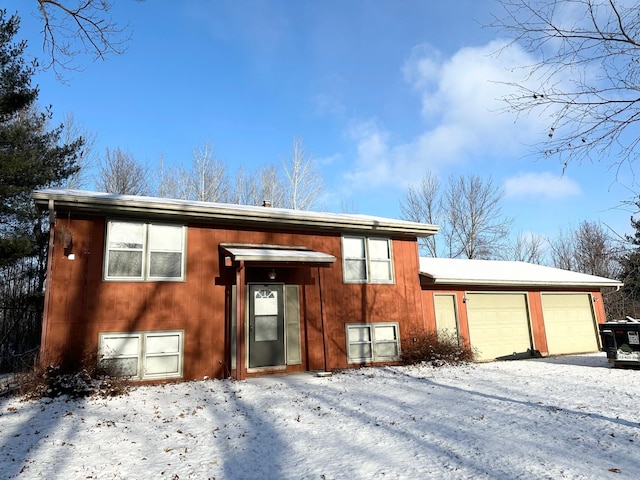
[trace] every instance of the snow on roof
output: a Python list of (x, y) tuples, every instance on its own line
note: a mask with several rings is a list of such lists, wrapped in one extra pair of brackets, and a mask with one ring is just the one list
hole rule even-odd
[(274, 225), (293, 225), (316, 229), (345, 230), (369, 230), (389, 234), (393, 233), (423, 237), (435, 234), (439, 230), (438, 226), (402, 220), (366, 215), (319, 212), (257, 206), (194, 201), (130, 195), (121, 195), (79, 190), (51, 188), (34, 191), (33, 197), (37, 205), (44, 209), (48, 208), (49, 201), (54, 201), (55, 205), (78, 210), (101, 211), (117, 211), (121, 213), (151, 213), (159, 215), (205, 218), (226, 221), (230, 223), (258, 223)]
[(622, 286), (623, 283), (616, 280), (551, 267), (516, 261), (478, 260), (420, 257), (420, 274), (430, 279), (435, 284), (499, 285), (563, 286), (616, 287)]
[(243, 245), (221, 244), (224, 250), (230, 254), (237, 260), (260, 262), (258, 261), (279, 262), (310, 263), (318, 263), (329, 264), (336, 261), (336, 257), (325, 253), (312, 250), (302, 247), (292, 247), (288, 248), (280, 246), (260, 245)]

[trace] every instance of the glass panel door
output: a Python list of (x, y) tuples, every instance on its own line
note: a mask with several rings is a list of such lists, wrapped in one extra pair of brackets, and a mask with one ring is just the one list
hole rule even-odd
[(250, 302), (249, 307), (249, 328), (248, 337), (249, 368), (285, 365), (285, 341), (283, 291), (283, 284), (269, 284), (267, 285), (249, 285)]

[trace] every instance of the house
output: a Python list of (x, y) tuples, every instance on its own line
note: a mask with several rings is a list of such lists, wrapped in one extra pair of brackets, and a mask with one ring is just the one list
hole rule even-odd
[(479, 361), (500, 358), (515, 358), (535, 352), (546, 355), (594, 352), (599, 350), (598, 324), (606, 321), (601, 288), (620, 288), (623, 284), (615, 280), (522, 262), (433, 258), (420, 258), (420, 282), (422, 290), (423, 313), (427, 328), (447, 331), (467, 341), (477, 352)]
[(436, 234), (438, 226), (370, 216), (295, 211), (286, 209), (174, 200), (60, 189), (46, 189), (32, 193), (37, 207), (50, 213), (51, 228), (40, 359), (47, 363), (81, 362), (85, 356), (95, 355), (127, 374), (142, 380), (217, 378), (232, 376), (239, 379), (262, 373), (327, 370), (399, 360), (401, 332), (424, 328), (419, 272), (418, 238)]

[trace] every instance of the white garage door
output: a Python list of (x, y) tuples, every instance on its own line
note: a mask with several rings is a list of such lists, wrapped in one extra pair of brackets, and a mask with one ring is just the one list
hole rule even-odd
[(550, 354), (563, 354), (593, 352), (598, 351), (597, 335), (590, 294), (558, 294), (542, 293), (541, 297), (548, 349)]
[(532, 348), (530, 336), (526, 294), (519, 293), (509, 294), (486, 293), (467, 293), (466, 298), (466, 305), (468, 318), (470, 341), (472, 347), (476, 349), (478, 360), (489, 360), (515, 353), (522, 353)]

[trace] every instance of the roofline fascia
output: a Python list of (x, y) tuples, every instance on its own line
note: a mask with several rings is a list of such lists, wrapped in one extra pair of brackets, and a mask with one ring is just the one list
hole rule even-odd
[(584, 282), (558, 282), (548, 281), (544, 282), (508, 281), (501, 280), (497, 281), (486, 280), (486, 281), (455, 279), (439, 279), (435, 280), (432, 276), (428, 276), (421, 273), (420, 275), (432, 279), (431, 283), (426, 283), (425, 286), (433, 285), (478, 286), (501, 286), (506, 287), (510, 286), (551, 287), (594, 287), (598, 288), (609, 287), (622, 287), (624, 284), (620, 282), (610, 283)]
[(215, 220), (228, 225), (254, 225), (259, 224), (269, 227), (284, 227), (328, 231), (361, 231), (415, 237), (424, 237), (436, 234), (440, 227), (436, 225), (396, 222), (392, 219), (377, 219), (373, 220), (350, 218), (345, 219), (324, 217), (319, 213), (317, 217), (301, 215), (289, 210), (285, 213), (280, 209), (265, 209), (264, 213), (237, 208), (232, 205), (221, 207), (214, 204), (205, 206), (174, 203), (161, 204), (153, 201), (95, 197), (60, 193), (55, 195), (50, 192), (36, 191), (32, 195), (37, 206), (43, 210), (48, 210), (52, 199), (56, 208), (70, 209), (85, 213), (144, 215), (172, 216), (176, 218), (206, 221)]

